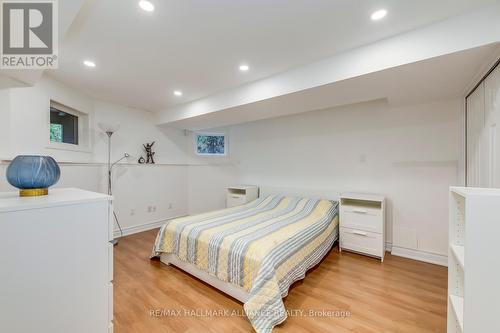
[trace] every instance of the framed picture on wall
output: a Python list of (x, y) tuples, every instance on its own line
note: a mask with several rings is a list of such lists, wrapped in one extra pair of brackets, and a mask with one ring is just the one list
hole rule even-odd
[(225, 133), (195, 133), (195, 152), (197, 155), (208, 156), (227, 156), (227, 139)]

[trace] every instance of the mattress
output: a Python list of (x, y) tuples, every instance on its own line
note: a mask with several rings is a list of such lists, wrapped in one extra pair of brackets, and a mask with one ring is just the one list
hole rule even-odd
[(245, 205), (203, 214), (174, 219), (166, 223), (159, 231), (151, 257), (159, 256), (163, 253), (175, 254), (180, 260), (193, 264), (198, 268), (223, 281), (228, 282), (243, 288), (249, 293), (249, 299), (244, 304), (244, 310), (254, 329), (259, 333), (270, 333), (274, 326), (284, 321), (288, 316), (282, 300), (288, 293), (288, 289), (292, 283), (304, 277), (307, 270), (317, 264), (331, 248), (338, 236), (338, 203), (334, 201), (272, 195), (255, 200)]

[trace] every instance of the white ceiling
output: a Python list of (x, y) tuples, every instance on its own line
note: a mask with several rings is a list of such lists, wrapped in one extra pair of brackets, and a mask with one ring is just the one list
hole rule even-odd
[[(372, 42), (471, 10), (498, 1), (492, 0), (294, 0), (152, 0), (157, 9), (152, 13), (143, 12), (137, 5), (137, 0), (87, 0), (60, 46), (60, 69), (49, 72), (53, 77), (96, 98), (148, 110), (158, 110), (197, 99), (305, 64), (325, 58), (348, 49)], [(372, 22), (369, 17), (373, 10), (386, 7), (389, 11), (387, 18), (379, 22)], [(92, 59), (98, 64), (94, 70), (82, 66), (83, 59)], [(252, 66), (248, 73), (238, 72), (238, 65), (245, 62)], [(181, 98), (172, 95), (176, 88), (185, 92)], [(63, 7), (61, 16), (65, 15)]]
[(251, 103), (169, 123), (168, 125), (184, 129), (195, 130), (207, 129), (304, 112), (336, 107), (376, 100), (386, 100), (389, 105), (393, 106), (420, 104), (443, 100), (457, 99), (463, 96), (479, 78), (477, 74), (482, 72), (491, 61), (494, 54), (500, 54), (500, 43), (497, 43), (429, 59), (391, 68), (373, 73), (359, 76), (325, 85)]

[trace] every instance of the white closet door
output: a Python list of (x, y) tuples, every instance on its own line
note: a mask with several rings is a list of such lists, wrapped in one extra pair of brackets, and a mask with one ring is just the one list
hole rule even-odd
[(483, 134), (485, 153), (482, 163), (484, 163), (487, 171), (487, 182), (486, 187), (500, 187), (500, 134), (499, 130), (500, 122), (500, 67), (497, 67), (488, 77), (485, 81), (484, 85), (485, 95), (485, 126)]
[(484, 171), (482, 170), (484, 166), (481, 162), (484, 151), (484, 145), (481, 144), (483, 140), (482, 140), (484, 124), (484, 114), (485, 110), (484, 99), (484, 83), (482, 83), (467, 100), (467, 186), (479, 187), (483, 186), (484, 178)]

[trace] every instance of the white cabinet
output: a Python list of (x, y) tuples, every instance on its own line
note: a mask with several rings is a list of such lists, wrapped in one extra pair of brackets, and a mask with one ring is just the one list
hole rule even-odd
[(500, 65), (487, 77), (467, 99), (467, 186), (490, 187), (500, 187), (500, 134), (499, 130), (500, 124)]
[(498, 257), (498, 236), (500, 232), (500, 225), (498, 217), (498, 207), (500, 207), (500, 189), (488, 189), (451, 187), (450, 191), (448, 276), (448, 333), (500, 332), (500, 322), (497, 317), (500, 312), (500, 289), (498, 285), (500, 278), (500, 261)]
[(226, 207), (228, 208), (237, 206), (245, 204), (257, 199), (259, 196), (259, 189), (257, 186), (249, 185), (245, 185), (241, 186), (234, 186), (226, 188)]
[(0, 332), (21, 333), (39, 332), (44, 333), (106, 333), (112, 326), (112, 274), (113, 249), (109, 242), (113, 237), (110, 217), (111, 205), (111, 196), (75, 189), (51, 189), (49, 196), (26, 198), (20, 198), (17, 193), (0, 193)]
[(340, 197), (339, 221), (340, 225), (340, 250), (348, 250), (380, 258), (383, 261), (385, 253), (385, 198), (379, 195), (352, 193), (343, 193)]

